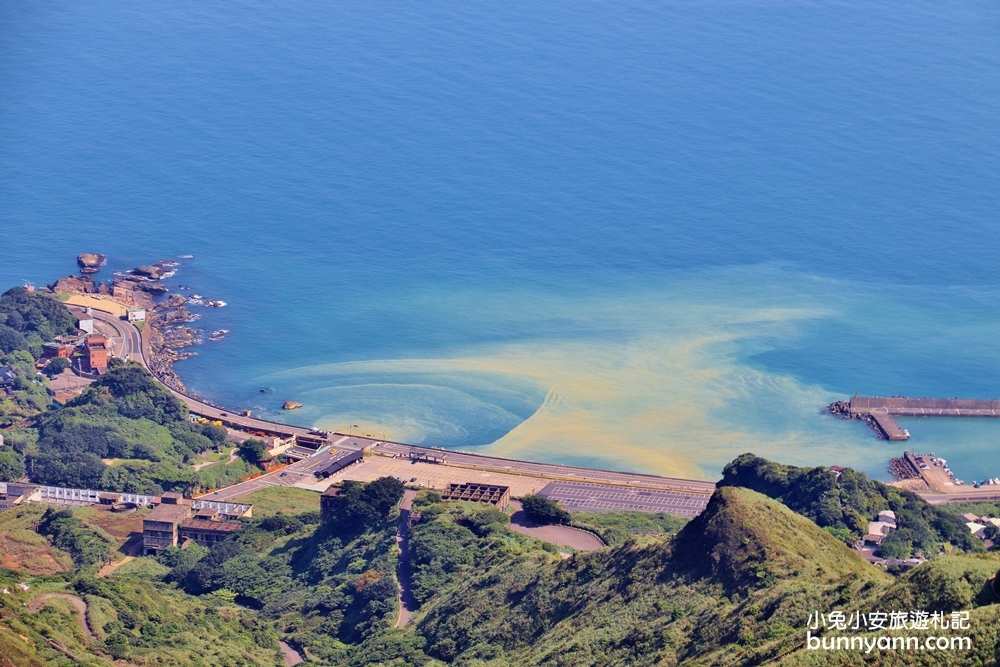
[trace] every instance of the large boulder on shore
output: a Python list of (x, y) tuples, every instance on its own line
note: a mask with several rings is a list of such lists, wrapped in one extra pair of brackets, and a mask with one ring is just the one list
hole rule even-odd
[(69, 276), (59, 279), (47, 287), (56, 294), (87, 294), (96, 292), (93, 278), (89, 276)]

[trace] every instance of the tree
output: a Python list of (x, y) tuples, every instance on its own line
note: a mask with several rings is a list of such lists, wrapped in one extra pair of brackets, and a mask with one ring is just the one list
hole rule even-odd
[(556, 502), (545, 497), (535, 494), (524, 496), (521, 500), (522, 507), (527, 516), (535, 522), (546, 524), (567, 524), (571, 523), (571, 515)]
[(74, 488), (97, 488), (100, 484), (106, 467), (98, 456), (90, 452), (46, 452), (33, 460), (31, 479), (38, 482), (55, 486), (62, 486)]
[(0, 481), (12, 482), (21, 478), (25, 472), (25, 467), (23, 459), (14, 449), (7, 447), (2, 447), (0, 450)]
[(108, 369), (107, 373), (75, 399), (67, 404), (67, 407), (81, 407), (106, 402), (105, 395), (109, 393), (114, 400), (114, 406), (121, 415), (131, 419), (147, 418), (163, 426), (187, 417), (187, 408), (165, 388), (156, 382), (152, 376), (137, 363), (130, 362), (126, 365)]
[(66, 306), (50, 295), (36, 292), (29, 292), (25, 287), (14, 287), (5, 292), (0, 298), (0, 323), (27, 335), (36, 334), (42, 340), (50, 340), (55, 336), (61, 334), (72, 334), (76, 332), (76, 319), (69, 311)]
[(128, 637), (120, 632), (109, 635), (105, 641), (105, 647), (109, 655), (116, 660), (120, 660), (126, 655), (129, 644)]
[(266, 445), (262, 440), (255, 438), (249, 438), (239, 445), (239, 455), (248, 463), (255, 464), (266, 455)]
[(333, 510), (327, 524), (343, 532), (358, 533), (369, 527), (377, 525), (386, 519), (392, 509), (402, 498), (405, 487), (401, 481), (392, 477), (383, 477), (366, 484), (353, 481), (343, 481), (340, 492), (333, 500)]
[(45, 367), (43, 372), (50, 377), (50, 378), (60, 374), (67, 369), (70, 368), (70, 363), (66, 358), (60, 357), (55, 357)]
[(4, 354), (8, 354), (16, 350), (29, 350), (29, 345), (27, 339), (18, 331), (5, 325), (0, 324), (0, 353)]
[(901, 559), (905, 559), (910, 557), (913, 551), (913, 543), (903, 537), (902, 531), (896, 531), (885, 538), (879, 546), (878, 553), (882, 558)]

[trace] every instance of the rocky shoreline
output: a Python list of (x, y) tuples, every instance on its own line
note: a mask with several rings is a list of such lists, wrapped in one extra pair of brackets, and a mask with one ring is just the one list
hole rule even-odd
[(172, 294), (169, 298), (153, 307), (147, 314), (147, 324), (150, 328), (150, 338), (151, 358), (147, 360), (151, 371), (159, 380), (169, 387), (179, 392), (190, 393), (173, 368), (174, 363), (195, 356), (195, 352), (183, 352), (184, 348), (200, 344), (202, 331), (186, 326), (198, 316), (193, 316), (186, 308), (187, 300), (182, 295)]
[(179, 392), (190, 393), (173, 368), (174, 363), (197, 355), (185, 349), (202, 344), (203, 330), (187, 326), (202, 317), (187, 310), (189, 304), (223, 307), (225, 302), (204, 303), (200, 298), (190, 300), (175, 292), (165, 299), (157, 300), (171, 291), (160, 282), (175, 275), (180, 262), (167, 260), (148, 265), (142, 265), (126, 271), (115, 271), (111, 283), (97, 282), (93, 274), (97, 273), (107, 264), (106, 256), (93, 253), (82, 253), (77, 258), (81, 274), (63, 277), (48, 285), (47, 290), (56, 295), (80, 294), (107, 297), (119, 304), (145, 310), (145, 322), (148, 332), (144, 337), (149, 345), (146, 355), (149, 369), (162, 383)]

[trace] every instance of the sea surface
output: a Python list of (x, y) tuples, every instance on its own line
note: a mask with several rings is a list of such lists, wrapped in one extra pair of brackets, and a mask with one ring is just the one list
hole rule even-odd
[[(228, 302), (227, 308), (203, 311), (199, 327), (233, 331), (224, 341), (203, 343), (177, 370), (191, 389), (218, 402), (281, 419), (413, 442), (534, 459), (715, 479), (725, 463), (746, 450), (793, 464), (856, 466), (880, 478), (905, 445), (878, 441), (865, 425), (823, 415), (826, 403), (854, 394), (1000, 397), (1000, 4), (980, 1), (846, 2), (449, 2), (191, 1), (145, 3), (4, 1), (0, 18), (0, 284), (46, 283), (74, 271), (77, 252), (104, 252), (110, 271), (191, 254), (168, 284)], [(945, 457), (967, 481), (1000, 475), (1000, 420), (909, 419), (910, 447)], [(297, 413), (279, 410), (289, 398), (305, 404)]]

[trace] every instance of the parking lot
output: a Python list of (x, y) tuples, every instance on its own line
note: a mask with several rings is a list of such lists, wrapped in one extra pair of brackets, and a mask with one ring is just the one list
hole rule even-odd
[(651, 512), (661, 512), (688, 517), (696, 516), (705, 508), (710, 497), (708, 494), (700, 494), (637, 488), (631, 489), (618, 486), (579, 482), (554, 481), (550, 483), (541, 490), (540, 494), (560, 503), (567, 509), (573, 511), (612, 511), (621, 510)]

